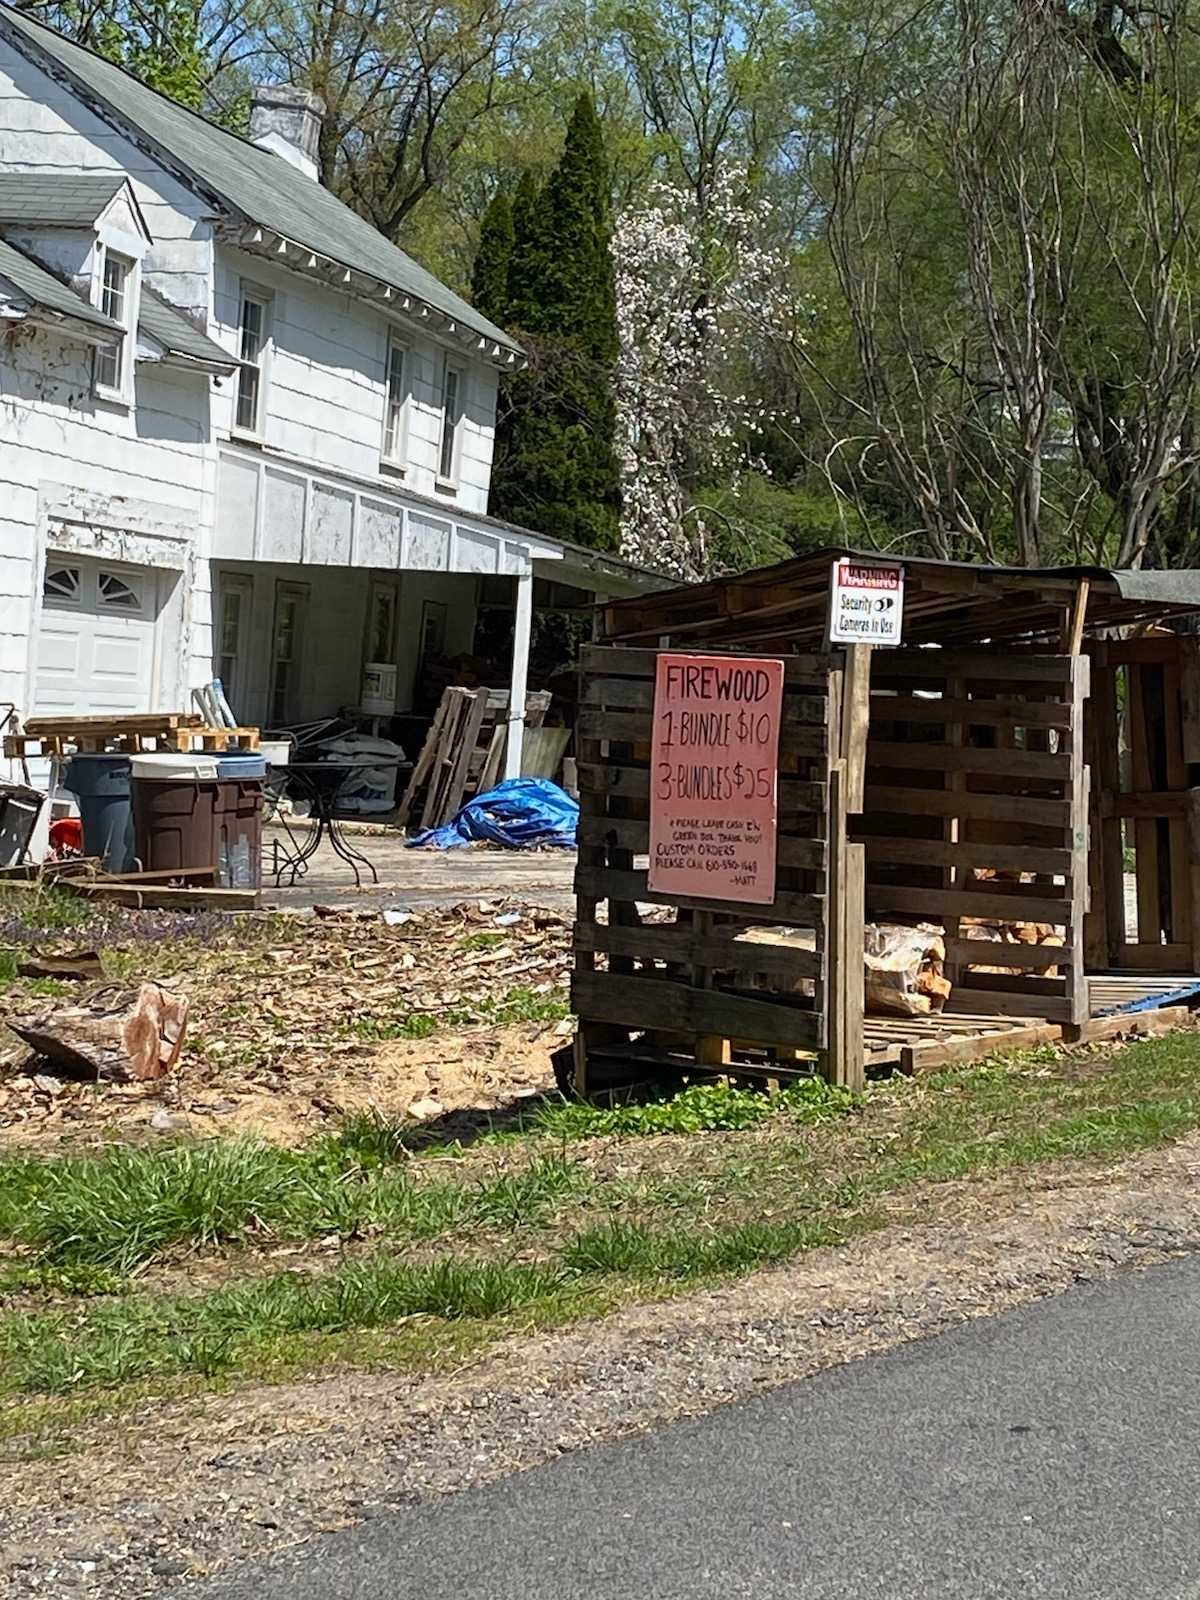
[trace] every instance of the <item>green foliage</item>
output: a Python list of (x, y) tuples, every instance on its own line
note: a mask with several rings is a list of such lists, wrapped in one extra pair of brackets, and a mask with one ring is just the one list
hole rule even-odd
[(798, 1122), (816, 1122), (851, 1111), (860, 1103), (853, 1094), (815, 1077), (794, 1082), (775, 1095), (738, 1088), (724, 1081), (699, 1083), (666, 1097), (631, 1101), (608, 1108), (574, 1100), (548, 1103), (537, 1110), (533, 1122), (542, 1132), (564, 1138), (589, 1138), (607, 1135), (632, 1136), (742, 1130), (754, 1127), (781, 1113)]
[(515, 237), (512, 205), (505, 193), (501, 190), (492, 199), (482, 220), (471, 285), (471, 302), (483, 315), (502, 328), (509, 321), (511, 313), (509, 286)]
[(614, 279), (609, 237), (609, 178), (600, 123), (590, 96), (582, 94), (575, 105), (560, 162), (540, 190), (529, 173), (523, 176), (511, 212), (513, 233), (506, 290), (502, 293), (495, 282), (505, 252), (503, 215), (495, 217), (476, 259), (476, 275), (487, 296), (506, 301), (512, 327), (526, 348), (530, 365), (504, 385), (491, 490), (491, 509), (497, 514), (560, 539), (600, 548), (616, 548), (620, 505), (620, 477), (614, 449), (615, 414), (611, 384), (617, 349)]

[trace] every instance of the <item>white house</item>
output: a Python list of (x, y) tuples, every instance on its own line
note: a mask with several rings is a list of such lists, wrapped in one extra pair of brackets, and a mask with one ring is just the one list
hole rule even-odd
[(518, 346), (316, 182), (316, 103), (301, 91), (273, 88), (256, 93), (250, 142), (222, 130), (9, 6), (0, 3), (0, 696), (20, 712), (122, 713), (187, 706), (191, 687), (219, 675), (241, 720), (268, 726), (357, 705), (365, 661), (397, 665), (400, 712), (408, 708), (423, 652), (470, 650), (481, 584), (511, 583), (517, 615), (512, 688), (522, 691), (535, 577), (600, 595), (628, 593), (655, 580), (624, 563), (488, 518), (487, 509), (498, 379), (522, 360)]

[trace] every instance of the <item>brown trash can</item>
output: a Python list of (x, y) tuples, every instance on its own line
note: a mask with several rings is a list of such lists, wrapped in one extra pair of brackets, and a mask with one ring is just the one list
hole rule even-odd
[(266, 763), (264, 757), (253, 754), (231, 754), (217, 758), (218, 781), (214, 815), (215, 856), (218, 883), (224, 887), (240, 889), (260, 889), (262, 880), (262, 808)]
[(142, 777), (135, 774), (131, 784), (134, 828), (135, 852), (143, 870), (160, 872), (186, 868), (204, 868), (216, 865), (215, 811), (218, 783), (214, 780), (198, 780), (175, 773), (161, 777)]

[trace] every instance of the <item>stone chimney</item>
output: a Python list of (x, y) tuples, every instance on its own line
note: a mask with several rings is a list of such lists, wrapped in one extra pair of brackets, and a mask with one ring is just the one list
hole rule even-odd
[(325, 110), (324, 102), (316, 95), (298, 87), (263, 85), (252, 88), (251, 95), (250, 137), (253, 143), (280, 156), (315, 181), (318, 176), (317, 152), (320, 127)]

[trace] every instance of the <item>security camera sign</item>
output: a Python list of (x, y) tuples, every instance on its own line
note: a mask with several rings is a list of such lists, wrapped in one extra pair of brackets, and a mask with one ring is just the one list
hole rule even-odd
[(842, 556), (832, 564), (828, 639), (831, 644), (861, 643), (882, 646), (901, 645), (904, 590), (904, 570), (901, 564)]

